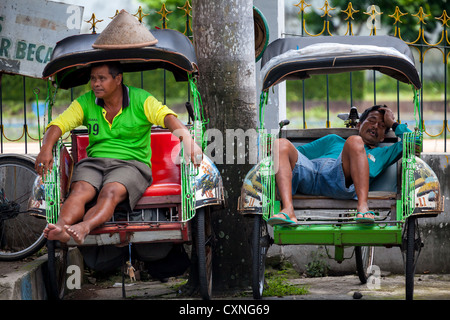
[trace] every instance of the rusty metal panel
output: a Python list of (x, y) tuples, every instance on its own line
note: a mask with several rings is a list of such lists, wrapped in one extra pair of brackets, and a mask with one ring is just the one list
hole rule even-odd
[(50, 59), (56, 42), (66, 37), (80, 33), (83, 12), (84, 8), (80, 6), (60, 3), (44, 0), (2, 0), (0, 4), (0, 72), (24, 75), (37, 78), (41, 78), (43, 69)]

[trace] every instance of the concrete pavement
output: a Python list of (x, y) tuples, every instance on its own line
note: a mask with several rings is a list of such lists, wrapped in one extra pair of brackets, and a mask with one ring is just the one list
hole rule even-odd
[[(310, 278), (300, 277), (287, 279), (291, 284), (308, 288), (309, 293), (304, 295), (277, 297), (266, 297), (262, 300), (399, 300), (403, 300), (405, 296), (405, 280), (404, 275), (382, 274), (379, 278), (367, 285), (362, 285), (356, 275), (333, 276), (316, 278)], [(46, 300), (47, 296), (44, 284), (47, 256), (45, 255), (40, 257), (26, 261), (12, 262), (0, 262), (0, 300)], [(158, 281), (138, 281), (131, 283), (127, 280), (126, 294), (128, 300), (176, 300), (180, 299), (201, 300), (197, 297), (179, 296), (177, 292), (184, 280), (179, 278), (171, 278), (166, 284)], [(450, 300), (450, 275), (444, 274), (416, 274), (414, 296), (414, 300)], [(67, 300), (123, 300), (121, 283), (99, 283), (93, 284), (86, 281), (80, 288), (69, 291), (65, 298)], [(236, 300), (252, 300), (252, 295), (250, 289), (235, 295), (225, 295), (215, 294), (213, 298), (219, 300), (225, 299)], [(71, 262), (81, 263), (75, 256)]]
[[(288, 280), (291, 284), (308, 288), (309, 293), (305, 295), (297, 295), (278, 297), (264, 297), (264, 300), (405, 300), (405, 279), (403, 275), (387, 275), (380, 278), (379, 287), (362, 285), (356, 275), (339, 276), (314, 278), (300, 278)], [(180, 299), (199, 300), (195, 297), (178, 296), (177, 291), (183, 280), (177, 279), (171, 279), (166, 283), (160, 283), (159, 281), (137, 282), (126, 287), (126, 293), (127, 299), (134, 300), (176, 300)], [(416, 275), (414, 300), (450, 300), (450, 275)], [(114, 285), (106, 286), (90, 284), (86, 284), (79, 290), (75, 290), (68, 294), (66, 299), (71, 300), (123, 300), (121, 287), (118, 283)], [(252, 294), (250, 289), (234, 295), (213, 294), (213, 300), (252, 300)]]

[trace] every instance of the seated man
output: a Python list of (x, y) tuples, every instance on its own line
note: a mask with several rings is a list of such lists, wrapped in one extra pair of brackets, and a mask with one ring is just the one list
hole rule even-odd
[(280, 213), (267, 220), (270, 225), (285, 225), (297, 223), (293, 205), (292, 195), (296, 193), (326, 196), (338, 199), (352, 199), (357, 197), (357, 212), (355, 220), (359, 222), (374, 223), (374, 213), (368, 209), (368, 198), (369, 186), (373, 179), (383, 172), (386, 168), (400, 159), (402, 151), (402, 140), (388, 147), (378, 147), (379, 143), (383, 141), (387, 132), (392, 128), (397, 137), (402, 137), (403, 133), (410, 132), (406, 125), (395, 122), (393, 112), (385, 106), (376, 105), (364, 111), (357, 126), (359, 134), (348, 137), (346, 140), (334, 134), (326, 136), (304, 145), (296, 148), (291, 142), (285, 139), (276, 139), (275, 150), (279, 150), (278, 169), (275, 177), (282, 204)]
[[(43, 141), (43, 146), (35, 161), (35, 170), (42, 176), (53, 167), (52, 148), (61, 135), (81, 125), (86, 125), (89, 135), (88, 157), (78, 162), (74, 169), (70, 193), (62, 206), (57, 223), (48, 225), (44, 232), (46, 239), (67, 242), (72, 237), (78, 244), (82, 244), (90, 231), (111, 219), (117, 204), (124, 203), (131, 211), (152, 180), (151, 165), (151, 147), (150, 142), (151, 128), (153, 124), (166, 127), (182, 140), (191, 160), (201, 159), (202, 151), (192, 140), (188, 130), (178, 119), (175, 113), (144, 90), (122, 84), (123, 75), (120, 63), (102, 63), (91, 66), (90, 83), (92, 90), (73, 101), (66, 111), (48, 125)], [(97, 203), (86, 211), (85, 206), (95, 199)]]

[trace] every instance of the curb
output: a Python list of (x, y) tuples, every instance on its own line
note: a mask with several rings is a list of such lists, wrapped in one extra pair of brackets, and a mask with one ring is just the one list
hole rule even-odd
[[(48, 297), (46, 289), (47, 275), (47, 268), (48, 256), (44, 255), (22, 266), (17, 270), (7, 274), (0, 278), (0, 300), (48, 300)], [(83, 259), (79, 251), (74, 249), (70, 249), (68, 255), (68, 265), (75, 264), (79, 266), (82, 271), (83, 269)]]
[(44, 270), (46, 269), (47, 259), (47, 255), (44, 255), (31, 262), (24, 265), (16, 271), (6, 274), (4, 277), (0, 278), (0, 300), (46, 300), (47, 296), (44, 279)]

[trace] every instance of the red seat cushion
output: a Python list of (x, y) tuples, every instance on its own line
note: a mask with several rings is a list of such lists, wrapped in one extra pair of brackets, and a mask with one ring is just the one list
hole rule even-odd
[(181, 195), (181, 184), (171, 183), (156, 183), (158, 184), (153, 184), (149, 187), (147, 188), (142, 197), (155, 196), (177, 195)]
[[(156, 131), (152, 132), (151, 137), (152, 159), (151, 157), (152, 169), (152, 173), (153, 181), (151, 186), (144, 192), (143, 197), (154, 196), (177, 195), (181, 195), (181, 176), (180, 165), (174, 162), (178, 157), (180, 149), (180, 141), (167, 130)], [(73, 159), (77, 162), (87, 156), (86, 149), (89, 143), (89, 138), (87, 134), (76, 135), (77, 159)]]

